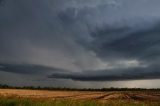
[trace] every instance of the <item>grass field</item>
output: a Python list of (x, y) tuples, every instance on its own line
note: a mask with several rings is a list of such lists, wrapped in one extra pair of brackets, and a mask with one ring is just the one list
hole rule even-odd
[(147, 91), (148, 92), (142, 91), (138, 91), (134, 92), (128, 91), (124, 92), (117, 91), (119, 92), (113, 91), (115, 92), (99, 92), (79, 91), (57, 91), (37, 90), (27, 90), (7, 89), (0, 89), (0, 106), (160, 106), (160, 92), (156, 91), (156, 92), (151, 91), (153, 92)]
[(49, 100), (36, 100), (24, 98), (0, 98), (0, 106), (160, 106), (160, 101), (159, 103), (157, 102), (138, 102), (134, 101), (116, 100), (111, 101), (113, 100), (110, 100), (105, 102), (91, 101), (93, 100), (89, 101), (73, 100), (51, 100), (53, 101)]

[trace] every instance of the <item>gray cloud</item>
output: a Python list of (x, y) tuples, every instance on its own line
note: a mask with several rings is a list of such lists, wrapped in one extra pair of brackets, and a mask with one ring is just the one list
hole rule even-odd
[(83, 72), (85, 73), (55, 73), (47, 77), (51, 78), (66, 79), (70, 79), (80, 81), (116, 81), (131, 80), (135, 80), (152, 79), (159, 79), (160, 77), (159, 66), (153, 65), (153, 66), (141, 68), (123, 69), (124, 70), (120, 69), (104, 70), (88, 71)]
[(15, 73), (21, 74), (36, 75), (36, 74), (39, 75), (43, 75), (48, 73), (48, 74), (52, 72), (56, 72), (60, 73), (61, 72), (66, 72), (62, 69), (59, 69), (51, 67), (44, 66), (31, 64), (12, 64), (4, 63), (0, 63), (0, 71)]
[[(155, 57), (159, 57), (158, 52), (159, 54), (159, 50), (157, 47), (160, 45), (159, 40), (160, 42), (159, 33), (160, 35), (159, 29), (159, 25), (155, 25), (155, 26), (149, 29), (131, 32), (129, 33), (125, 33), (126, 29), (125, 31), (120, 29), (120, 31), (115, 31), (115, 30), (111, 33), (121, 33), (118, 35), (122, 35), (121, 38), (115, 37), (116, 36), (112, 34), (110, 34), (114, 36), (109, 38), (114, 40), (112, 40), (106, 41), (108, 40), (102, 40), (104, 39), (103, 36), (105, 37), (105, 35), (109, 34), (107, 30), (97, 31), (99, 32), (95, 33), (98, 38), (95, 39), (99, 41), (94, 41), (95, 42), (100, 42), (99, 44), (98, 45), (97, 51), (101, 51), (99, 53), (103, 55), (104, 57), (106, 53), (107, 54), (109, 54), (105, 56), (116, 55), (114, 56), (119, 55), (130, 58), (139, 58), (143, 60), (148, 59), (146, 58), (151, 58), (157, 56)], [(101, 36), (103, 37), (98, 37)], [(158, 55), (153, 55), (156, 54)], [(101, 43), (100, 41), (102, 41)]]
[(114, 0), (72, 0), (68, 1), (64, 0), (23, 0), (17, 0), (11, 1), (5, 0), (1, 0), (0, 3), (0, 61), (1, 65), (0, 69), (5, 72), (27, 74), (31, 76), (40, 74), (41, 72), (44, 78), (49, 74), (54, 78), (60, 78), (84, 81), (100, 81), (125, 80), (148, 79), (152, 79), (159, 78), (159, 61), (160, 63), (159, 52), (160, 41), (159, 32), (160, 29), (159, 24), (160, 20), (159, 7), (160, 2), (156, 0), (151, 1), (147, 0), (131, 1), (133, 0), (120, 0), (122, 1)]

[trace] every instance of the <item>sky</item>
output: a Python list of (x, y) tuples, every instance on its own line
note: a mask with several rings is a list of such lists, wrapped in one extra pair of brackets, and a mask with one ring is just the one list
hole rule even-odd
[(0, 0), (0, 84), (7, 84), (15, 86), (36, 86), (63, 87), (86, 88), (118, 87), (127, 87), (131, 88), (135, 87), (140, 88), (160, 88), (160, 12), (160, 0)]

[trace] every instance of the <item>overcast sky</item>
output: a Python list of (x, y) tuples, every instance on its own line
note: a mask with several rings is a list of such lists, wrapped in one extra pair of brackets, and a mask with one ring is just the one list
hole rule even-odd
[(100, 87), (135, 87), (160, 88), (160, 12), (160, 0), (0, 0), (0, 83), (19, 86), (27, 86), (31, 85), (40, 86), (67, 87), (75, 87), (86, 88), (91, 87), (95, 88)]

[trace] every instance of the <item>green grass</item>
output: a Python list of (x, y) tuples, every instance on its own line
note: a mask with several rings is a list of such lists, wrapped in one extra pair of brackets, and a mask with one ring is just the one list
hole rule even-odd
[(160, 106), (160, 103), (154, 102), (147, 102), (149, 103), (142, 102), (128, 101), (116, 100), (112, 101), (108, 101), (104, 103), (101, 103), (97, 101), (88, 101), (72, 100), (43, 100), (33, 99), (12, 98), (0, 98), (0, 106)]

